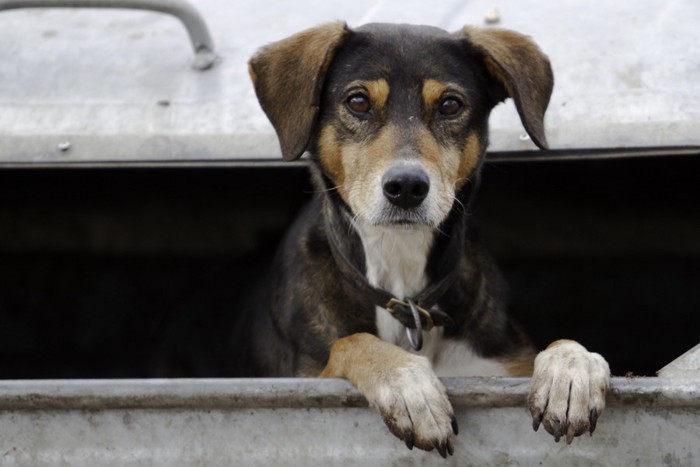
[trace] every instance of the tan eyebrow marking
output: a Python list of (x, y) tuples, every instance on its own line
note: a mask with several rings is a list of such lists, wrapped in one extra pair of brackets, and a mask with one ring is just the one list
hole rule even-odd
[(372, 80), (366, 81), (360, 80), (352, 82), (348, 87), (348, 89), (359, 88), (364, 88), (368, 93), (373, 106), (380, 109), (385, 107), (389, 97), (390, 89), (388, 82), (384, 79), (378, 79), (376, 80)]
[(432, 108), (435, 104), (443, 95), (448, 88), (448, 85), (432, 79), (427, 79), (423, 81), (422, 95), (425, 108)]
[(423, 81), (422, 96), (424, 104), (424, 108), (429, 112), (437, 105), (439, 101), (447, 95), (462, 96), (460, 99), (465, 104), (466, 104), (464, 96), (465, 96), (466, 92), (462, 87), (454, 83), (446, 82), (442, 82), (432, 79), (427, 79)]

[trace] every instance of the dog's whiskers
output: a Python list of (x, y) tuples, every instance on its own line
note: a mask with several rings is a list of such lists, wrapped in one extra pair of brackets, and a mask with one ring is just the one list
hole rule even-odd
[(462, 214), (466, 214), (466, 208), (462, 201), (456, 196), (454, 198), (454, 202), (461, 211)]
[(355, 214), (350, 218), (350, 222), (349, 222), (347, 234), (350, 235), (353, 233), (353, 229), (356, 233), (358, 230), (357, 225), (359, 218), (359, 214)]
[(333, 186), (335, 187), (318, 189), (319, 194), (320, 193), (325, 193), (338, 192), (342, 189), (340, 188), (344, 188), (344, 185)]

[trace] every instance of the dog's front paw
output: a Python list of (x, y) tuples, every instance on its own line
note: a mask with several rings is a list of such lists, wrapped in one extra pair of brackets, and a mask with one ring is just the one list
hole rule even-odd
[(595, 429), (597, 421), (605, 406), (605, 396), (609, 386), (610, 372), (608, 364), (601, 355), (588, 351), (575, 341), (561, 340), (555, 342), (537, 356), (528, 401), (535, 431), (542, 425), (558, 442), (562, 436), (566, 437), (567, 443), (571, 443), (574, 438), (588, 431), (592, 434)]
[(364, 391), (369, 403), (378, 410), (391, 432), (406, 443), (410, 450), (414, 446), (427, 451), (435, 449), (444, 457), (453, 454), (452, 438), (459, 430), (444, 387), (433, 371), (428, 360), (421, 356), (407, 354), (407, 358), (401, 367), (391, 369), (378, 376), (375, 387)]

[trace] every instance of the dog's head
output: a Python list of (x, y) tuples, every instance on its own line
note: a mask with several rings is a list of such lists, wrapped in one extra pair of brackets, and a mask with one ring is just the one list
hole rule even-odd
[(487, 119), (492, 108), (507, 97), (513, 98), (525, 129), (540, 148), (546, 148), (543, 119), (553, 86), (553, 78), (548, 59), (530, 39), (518, 33), (496, 29), (465, 28), (453, 35), (437, 28), (421, 26), (374, 24), (351, 30), (343, 23), (333, 23), (308, 30), (263, 48), (250, 61), (250, 71), (260, 103), (277, 132), (285, 160), (295, 160), (308, 149), (326, 176), (335, 186), (355, 218), (371, 225), (424, 225), (436, 227), (446, 218), (460, 189), (476, 174), (487, 145)]

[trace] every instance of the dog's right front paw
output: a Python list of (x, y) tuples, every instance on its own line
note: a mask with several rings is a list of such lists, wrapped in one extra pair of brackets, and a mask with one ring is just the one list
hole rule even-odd
[(453, 453), (453, 436), (458, 433), (458, 426), (444, 387), (433, 371), (428, 360), (424, 357), (406, 353), (406, 364), (388, 371), (381, 375), (373, 388), (364, 391), (370, 405), (378, 410), (391, 432), (406, 443), (410, 450), (414, 446), (427, 451), (435, 449), (445, 458)]
[(408, 352), (401, 348), (383, 341), (376, 336), (366, 333), (357, 333), (338, 339), (332, 346), (327, 365), (321, 373), (320, 377), (343, 377), (351, 381), (367, 399), (371, 406), (378, 410), (391, 432), (406, 443), (410, 450), (415, 447), (428, 451), (435, 449), (444, 457), (453, 454), (453, 437), (457, 434), (458, 428), (445, 388), (434, 372), (428, 359)]

